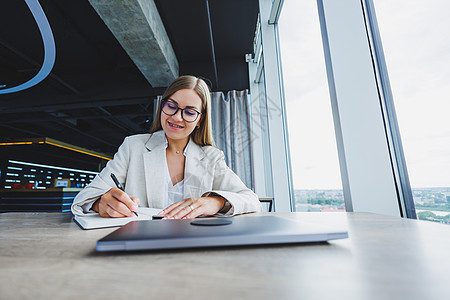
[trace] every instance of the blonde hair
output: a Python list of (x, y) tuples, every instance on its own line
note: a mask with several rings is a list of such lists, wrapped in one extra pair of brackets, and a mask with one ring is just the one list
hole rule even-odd
[(162, 103), (170, 97), (176, 92), (182, 89), (190, 89), (196, 91), (202, 102), (202, 109), (200, 117), (200, 121), (197, 126), (191, 134), (193, 141), (200, 146), (207, 146), (205, 145), (215, 146), (214, 140), (212, 134), (211, 109), (211, 98), (210, 91), (204, 80), (190, 75), (186, 75), (179, 77), (172, 82), (163, 94), (162, 99), (159, 103), (156, 115), (150, 132), (153, 133), (162, 129), (161, 122), (161, 115)]

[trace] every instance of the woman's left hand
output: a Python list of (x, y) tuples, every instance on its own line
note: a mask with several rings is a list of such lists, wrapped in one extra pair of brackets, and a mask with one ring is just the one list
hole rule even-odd
[(192, 198), (188, 198), (173, 204), (168, 207), (159, 213), (159, 215), (163, 215), (165, 219), (191, 219), (201, 215), (211, 215), (215, 214), (223, 208), (225, 201), (224, 197), (216, 196), (207, 196), (209, 197)]

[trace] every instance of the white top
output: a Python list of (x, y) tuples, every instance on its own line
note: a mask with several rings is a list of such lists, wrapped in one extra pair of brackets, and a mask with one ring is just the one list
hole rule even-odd
[[(166, 177), (165, 198), (165, 208), (169, 206), (174, 203), (181, 201), (184, 199), (184, 179), (177, 183), (178, 184), (173, 185), (168, 167), (167, 160), (167, 156), (165, 156), (166, 160)], [(168, 142), (166, 136), (165, 138), (165, 147), (167, 150), (168, 144)], [(186, 158), (187, 149), (187, 145), (184, 150), (183, 154)]]

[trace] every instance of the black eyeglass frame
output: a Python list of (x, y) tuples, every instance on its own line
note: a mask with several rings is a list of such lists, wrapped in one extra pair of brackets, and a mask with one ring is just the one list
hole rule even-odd
[[(176, 115), (180, 109), (181, 111), (181, 116), (183, 120), (189, 123), (191, 123), (195, 122), (202, 113), (193, 108), (180, 108), (177, 103), (175, 103), (172, 99), (168, 98), (168, 99), (162, 101), (161, 106), (161, 111), (165, 114), (171, 116)], [(189, 121), (184, 118), (184, 111), (187, 110), (192, 110), (196, 112), (197, 114), (196, 118), (192, 121)], [(165, 103), (167, 103), (170, 101), (168, 100), (172, 100), (169, 102), (177, 107), (176, 111), (172, 114), (169, 114), (165, 112), (163, 108), (164, 108)]]

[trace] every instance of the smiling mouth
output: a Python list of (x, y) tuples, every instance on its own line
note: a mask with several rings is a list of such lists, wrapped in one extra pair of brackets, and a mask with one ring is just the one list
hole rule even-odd
[(177, 128), (184, 128), (184, 127), (174, 124), (170, 122), (168, 122), (170, 126)]

